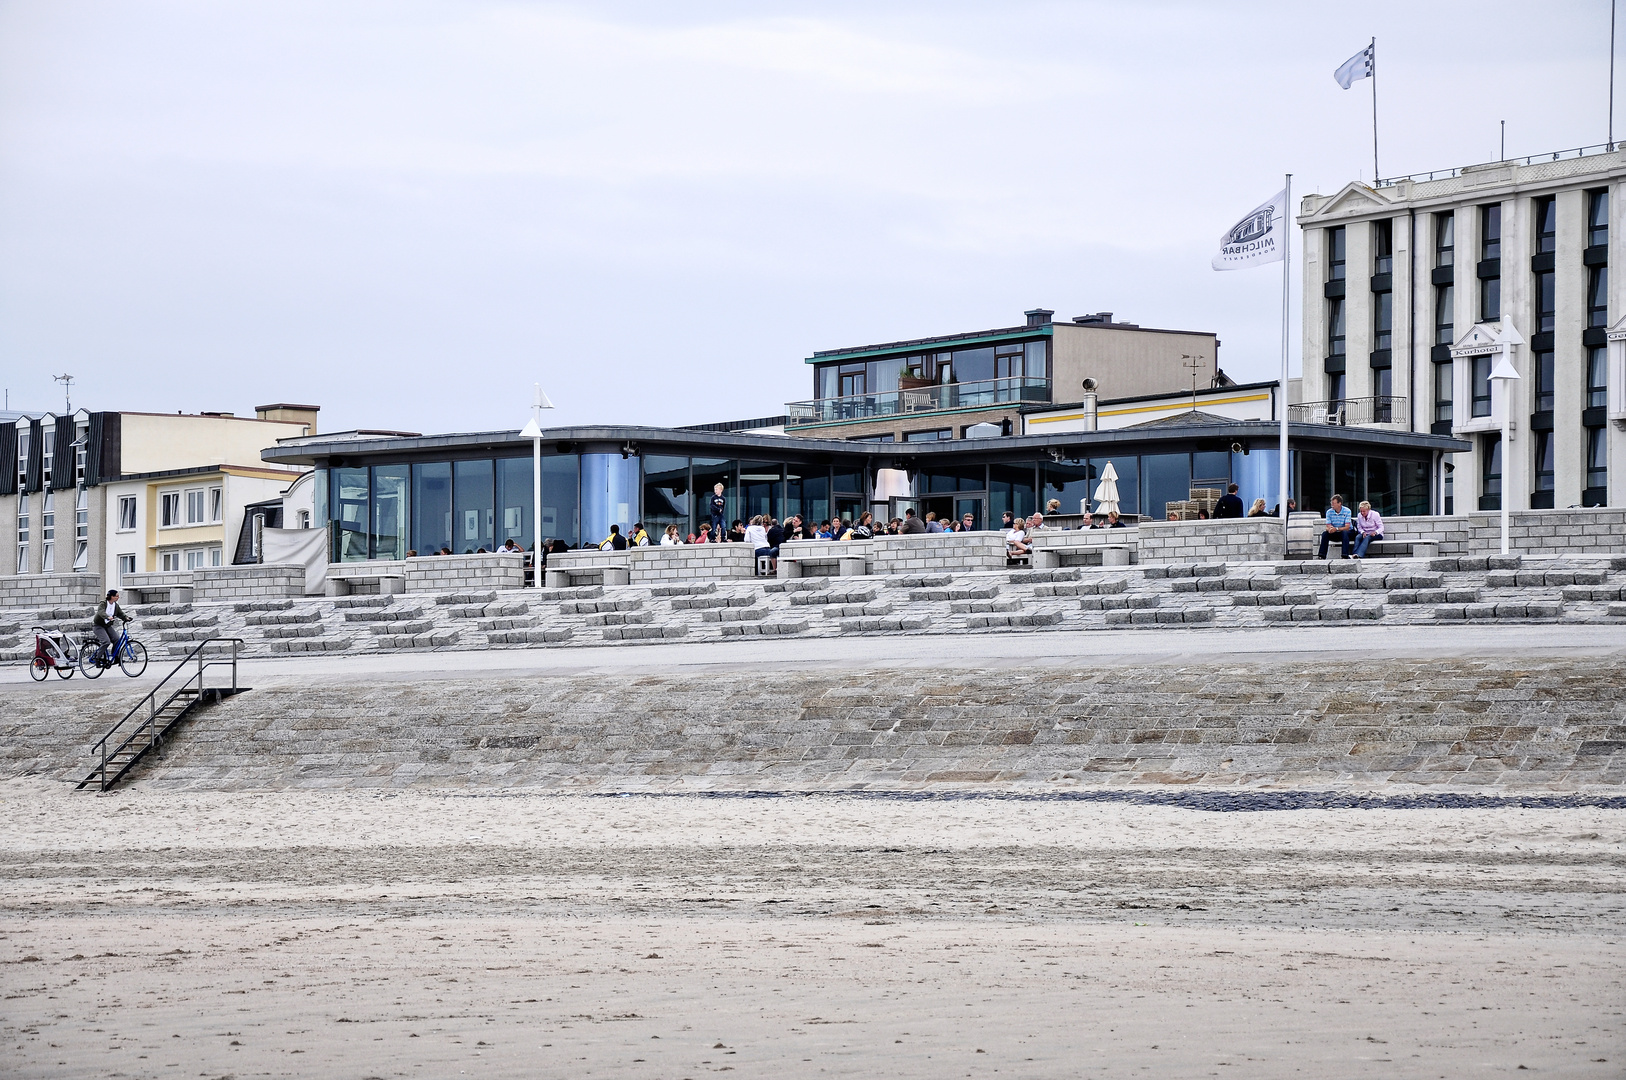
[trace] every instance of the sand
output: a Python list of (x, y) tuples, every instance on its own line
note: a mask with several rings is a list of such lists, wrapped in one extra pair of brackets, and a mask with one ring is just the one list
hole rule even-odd
[(7, 1076), (698, 1076), (725, 1071), (774, 1076), (1353, 1076), (1626, 1075), (1622, 934), (1626, 927), (1626, 813), (1599, 809), (1355, 810), (1217, 814), (1161, 807), (1000, 799), (609, 797), (332, 792), (185, 794), (133, 787), (106, 797), (72, 793), (49, 783), (0, 784), (0, 991), (0, 1066)]

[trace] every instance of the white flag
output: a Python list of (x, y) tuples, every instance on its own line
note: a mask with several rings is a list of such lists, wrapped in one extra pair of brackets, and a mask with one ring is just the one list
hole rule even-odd
[(1281, 261), (1285, 255), (1285, 231), (1287, 227), (1287, 192), (1284, 188), (1270, 200), (1256, 208), (1234, 226), (1222, 237), (1220, 250), (1213, 258), (1212, 265), (1215, 270), (1228, 270)]
[(1349, 89), (1354, 82), (1372, 76), (1375, 63), (1375, 43), (1368, 46), (1336, 69), (1334, 77), (1342, 89)]

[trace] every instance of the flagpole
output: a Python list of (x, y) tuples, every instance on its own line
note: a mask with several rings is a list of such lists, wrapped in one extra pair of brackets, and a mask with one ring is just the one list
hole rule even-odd
[(1370, 74), (1373, 120), (1374, 186), (1375, 188), (1380, 177), (1378, 162), (1378, 132), (1376, 94), (1375, 35), (1371, 40), (1369, 46), (1371, 53), (1371, 76)]
[(1283, 230), (1284, 240), (1282, 299), (1282, 347), (1279, 395), (1280, 424), (1279, 451), (1279, 506), (1284, 525), (1283, 542), (1283, 558), (1290, 555), (1290, 514), (1288, 506), (1289, 479), (1288, 420), (1289, 382), (1289, 338), (1290, 280), (1292, 221), (1291, 174), (1286, 174)]

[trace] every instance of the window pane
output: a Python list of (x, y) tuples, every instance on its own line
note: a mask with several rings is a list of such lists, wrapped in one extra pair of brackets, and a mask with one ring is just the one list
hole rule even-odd
[(918, 494), (952, 493), (957, 491), (970, 492), (983, 490), (986, 481), (984, 467), (977, 465), (953, 469), (940, 467), (930, 473), (917, 474), (915, 489)]
[(993, 347), (955, 351), (953, 355), (954, 374), (957, 382), (962, 383), (989, 380), (995, 378), (994, 351)]
[(860, 471), (845, 471), (838, 468), (834, 471), (832, 480), (834, 492), (838, 494), (855, 493), (861, 495), (865, 492), (864, 476)]
[(1035, 468), (1031, 465), (990, 465), (989, 470), (989, 511), (991, 520), (999, 520), (1004, 512), (1009, 511), (1015, 516), (1029, 517), (1036, 511)]
[(376, 559), (403, 559), (407, 549), (409, 466), (404, 464), (373, 467), (372, 472), (371, 554)]
[(695, 528), (690, 516), (694, 507), (689, 486), (689, 457), (651, 455), (643, 458), (643, 521), (652, 543), (657, 543), (667, 526), (675, 525), (684, 537)]
[(494, 531), (493, 464), (490, 459), (455, 462), (453, 468), (454, 478), (453, 551), (460, 554), (475, 553), (480, 549), (491, 550)]
[(1554, 409), (1554, 379), (1555, 375), (1554, 354), (1548, 351), (1535, 354), (1533, 366), (1535, 370), (1536, 380), (1535, 409), (1540, 412)]
[(754, 516), (770, 514), (780, 518), (783, 470), (779, 463), (742, 461), (740, 466), (741, 518), (747, 522)]
[(1248, 453), (1233, 453), (1229, 455), (1231, 460), (1231, 480), (1239, 485), (1238, 494), (1244, 504), (1245, 512), (1251, 509), (1254, 500), (1263, 498), (1267, 509), (1278, 506), (1280, 481), (1278, 472), (1280, 453), (1276, 448), (1267, 449), (1255, 448)]
[(1536, 478), (1535, 489), (1539, 491), (1549, 491), (1554, 489), (1554, 437), (1551, 431), (1535, 432), (1535, 456)]
[(1380, 515), (1398, 514), (1400, 501), (1398, 462), (1392, 459), (1372, 457), (1367, 459), (1366, 491), (1364, 497)]
[(1333, 455), (1333, 493), (1341, 494), (1346, 507), (1353, 507), (1362, 499), (1366, 498), (1365, 489), (1364, 462), (1361, 457), (1346, 455)]
[(544, 455), (543, 460), (543, 503), (540, 515), (540, 532), (543, 539), (559, 539), (573, 548), (580, 543), (579, 519), (579, 458), (575, 455)]
[(510, 538), (523, 549), (529, 550), (535, 542), (534, 524), (533, 458), (527, 457), (498, 459), (496, 463), (498, 487), (498, 514), (494, 539), (494, 550)]
[(1454, 345), (1453, 327), (1454, 313), (1454, 286), (1447, 285), (1439, 287), (1436, 294), (1436, 329), (1435, 344)]
[(1060, 512), (1068, 515), (1092, 512), (1094, 507), (1093, 497), (1096, 484), (1096, 475), (1088, 461), (1081, 461), (1075, 464), (1045, 463), (1043, 470), (1044, 481), (1043, 500), (1046, 506), (1053, 498), (1061, 503)]
[(1048, 371), (1046, 343), (1042, 341), (1029, 342), (1024, 345), (1025, 365), (1025, 376), (1029, 378), (1049, 378)]
[(1491, 416), (1491, 391), (1489, 377), (1493, 358), (1486, 356), (1472, 357), (1471, 385), (1472, 403), (1472, 416)]
[(1589, 349), (1588, 366), (1588, 407), (1605, 407), (1607, 403), (1607, 367), (1605, 346), (1596, 346)]
[(825, 467), (813, 466), (787, 465), (787, 498), (785, 510), (787, 515), (801, 515), (805, 521), (817, 522), (828, 519), (831, 513), (829, 469)]
[(1192, 473), (1193, 482), (1200, 481), (1218, 481), (1221, 488), (1230, 482), (1230, 469), (1231, 455), (1227, 450), (1218, 452), (1201, 452), (1193, 454)]
[[(1132, 454), (1114, 458), (1092, 458), (1089, 462), (1092, 475), (1099, 479), (1105, 472), (1107, 464), (1111, 464), (1118, 476), (1117, 485), (1120, 514), (1144, 514), (1140, 495), (1141, 487), (1140, 459)], [(1090, 494), (1093, 501), (1094, 495), (1093, 488)]]
[(1481, 321), (1494, 321), (1500, 318), (1500, 278), (1489, 278), (1481, 280)]
[(449, 462), (434, 462), (413, 465), (413, 489), (410, 503), (413, 523), (411, 546), (422, 555), (436, 554), (443, 549), (452, 550), (451, 466)]
[(629, 535), (631, 524), (638, 519), (639, 509), (638, 503), (641, 466), (636, 457), (623, 458), (618, 454), (587, 454), (581, 456), (581, 536), (583, 543), (596, 544), (607, 538), (611, 524), (619, 525), (622, 535)]
[(1408, 516), (1425, 515), (1430, 512), (1430, 467), (1426, 461), (1403, 461), (1398, 462), (1401, 488), (1400, 514)]
[(1141, 464), (1145, 489), (1145, 510), (1161, 521), (1167, 514), (1167, 503), (1188, 500), (1190, 493), (1191, 463), (1189, 454), (1142, 455)]
[(693, 483), (697, 496), (697, 503), (694, 531), (698, 532), (700, 525), (710, 521), (709, 501), (719, 483), (723, 484), (726, 503), (724, 519), (725, 527), (734, 520), (742, 516), (739, 511), (737, 483), (737, 462), (727, 459), (694, 458), (692, 462)]
[(1328, 506), (1334, 489), (1332, 485), (1332, 457), (1329, 453), (1297, 452), (1300, 471), (1300, 491), (1295, 501), (1297, 510), (1318, 513)]
[(332, 470), (335, 493), (336, 547), (335, 562), (362, 561), (367, 559), (369, 526), (368, 517), (370, 499), (368, 470), (364, 468), (339, 468)]

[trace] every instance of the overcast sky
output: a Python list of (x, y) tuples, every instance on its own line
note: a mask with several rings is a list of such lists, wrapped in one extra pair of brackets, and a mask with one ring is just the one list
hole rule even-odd
[(1012, 325), (1034, 305), (1066, 317), (1105, 309), (1143, 325), (1217, 331), (1223, 368), (1239, 379), (1273, 378), (1279, 364), (1278, 268), (1216, 274), (1208, 265), (1219, 235), (1293, 173), (1296, 196), (1372, 177), (1369, 84), (1341, 91), (1331, 71), (1376, 35), (1383, 175), (1494, 160), (1503, 118), (1510, 157), (1605, 141), (1609, 0), (1314, 3), (787, 3), (173, 2), (0, 2), (0, 379), (14, 408), (60, 407), (54, 374), (76, 375), (75, 404), (97, 409), (237, 411), (274, 400), (320, 404), (324, 429), (371, 427), (437, 432), (520, 427), (536, 380), (558, 405), (549, 422), (676, 425), (775, 414), (812, 391), (804, 359), (815, 350)]

